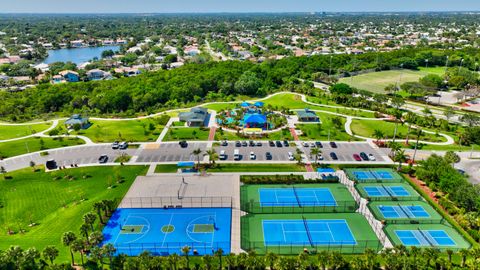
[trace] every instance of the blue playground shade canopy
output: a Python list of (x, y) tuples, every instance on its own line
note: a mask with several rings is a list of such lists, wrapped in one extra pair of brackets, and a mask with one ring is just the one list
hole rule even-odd
[(263, 107), (264, 105), (264, 103), (259, 101), (257, 102), (256, 103), (255, 101), (254, 106), (259, 107)]
[(241, 107), (249, 107), (251, 104), (247, 102), (243, 102), (239, 105), (241, 105)]
[(267, 122), (266, 116), (262, 114), (252, 114), (250, 115), (245, 115), (244, 122), (247, 124), (252, 123), (263, 124)]
[(177, 167), (193, 167), (195, 166), (195, 162), (190, 161), (186, 162), (186, 161), (184, 162), (179, 162), (177, 163)]

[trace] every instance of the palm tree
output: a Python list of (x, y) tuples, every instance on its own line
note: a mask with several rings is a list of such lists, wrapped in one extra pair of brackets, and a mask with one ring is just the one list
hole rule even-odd
[(204, 264), (206, 270), (210, 270), (212, 267), (213, 262), (213, 258), (212, 256), (207, 254), (202, 257), (202, 260)]
[(415, 161), (416, 155), (418, 148), (419, 141), (421, 136), (422, 136), (423, 132), (422, 129), (418, 129), (417, 132), (417, 136), (415, 145), (414, 152), (412, 159), (412, 163), (416, 162)]
[(322, 153), (322, 152), (319, 148), (315, 147), (313, 148), (312, 148), (310, 153), (314, 156), (315, 164), (316, 164), (318, 159), (318, 155)]
[(93, 205), (94, 210), (96, 211), (100, 222), (100, 223), (104, 224), (101, 212), (103, 208), (104, 209), (105, 206), (102, 201), (98, 202), (95, 202)]
[(80, 228), (80, 232), (82, 233), (86, 240), (88, 245), (89, 245), (89, 232), (90, 226), (88, 224), (84, 223), (83, 223)]
[(379, 139), (381, 139), (385, 137), (385, 135), (383, 131), (378, 129), (375, 129), (373, 135), (375, 139), (376, 137), (377, 143), (381, 140)]
[(406, 138), (405, 144), (408, 145), (409, 143), (409, 137), (411, 130), (412, 124), (415, 120), (416, 119), (416, 115), (412, 112), (410, 111), (406, 114), (405, 119), (405, 120), (408, 124), (408, 128)]
[(394, 156), (398, 150), (399, 151), (401, 149), (401, 145), (397, 143), (392, 141), (392, 142), (389, 143), (389, 146), (391, 150), (390, 154), (392, 155), (390, 156)]
[(364, 253), (365, 257), (365, 262), (368, 269), (372, 270), (376, 269), (377, 265), (377, 256), (374, 250), (367, 248)]
[(89, 241), (92, 246), (96, 246), (100, 244), (103, 240), (103, 235), (102, 233), (98, 231), (93, 231), (89, 236)]
[(223, 249), (219, 248), (215, 253), (216, 257), (217, 256), (219, 260), (219, 269), (221, 270), (223, 269), (222, 258), (222, 257), (224, 253)]
[(72, 266), (75, 265), (74, 260), (74, 254), (71, 246), (72, 244), (77, 238), (75, 234), (73, 232), (69, 231), (70, 232), (65, 232), (62, 236), (62, 241), (63, 245), (69, 247), (71, 258)]
[(267, 252), (267, 254), (265, 256), (265, 263), (269, 266), (270, 270), (274, 270), (274, 267), (278, 259), (278, 255), (275, 253), (271, 252)]
[(452, 260), (453, 250), (447, 249), (446, 252), (448, 256), (448, 262), (451, 263), (452, 263)]
[(113, 258), (114, 254), (116, 251), (115, 247), (110, 242), (102, 247), (102, 253), (109, 258), (110, 269), (112, 269), (113, 262)]
[(210, 163), (215, 164), (215, 160), (219, 159), (218, 158), (217, 152), (213, 148), (208, 150), (207, 150), (204, 155), (204, 156), (208, 156), (209, 158), (209, 165)]
[(84, 223), (90, 226), (92, 232), (94, 231), (94, 227), (93, 226), (96, 219), (96, 215), (94, 213), (90, 212), (88, 213), (86, 213), (83, 217)]
[(189, 256), (190, 248), (189, 246), (185, 246), (183, 247), (182, 247), (181, 251), (184, 256), (185, 256), (186, 262), (186, 268), (189, 269), (190, 269), (189, 264)]
[(53, 261), (57, 258), (59, 254), (59, 250), (54, 246), (47, 246), (42, 252), (43, 257), (47, 260), (50, 261), (50, 264), (53, 264)]
[(226, 262), (228, 265), (228, 269), (231, 270), (233, 268), (235, 268), (236, 264), (236, 255), (233, 253), (228, 254), (225, 258)]
[(325, 270), (329, 262), (330, 256), (330, 255), (328, 251), (323, 250), (319, 252), (317, 256), (317, 259), (319, 266), (320, 269)]
[(464, 267), (465, 267), (467, 258), (470, 253), (471, 252), (467, 249), (462, 249), (459, 251), (460, 257), (461, 255), (462, 261), (461, 266)]
[(100, 270), (101, 269), (103, 269), (103, 264), (104, 264), (103, 260), (104, 256), (103, 252), (101, 248), (97, 246), (95, 246), (90, 250), (90, 254), (89, 258), (96, 263), (100, 262), (101, 266)]
[(85, 242), (81, 239), (77, 239), (73, 241), (71, 245), (71, 249), (75, 252), (79, 252), (81, 256), (82, 266), (84, 265), (84, 252), (83, 254), (85, 247)]
[(398, 125), (400, 121), (401, 122), (402, 113), (399, 109), (395, 110), (393, 116), (394, 114), (395, 122), (395, 126), (392, 142), (395, 142), (398, 129)]
[[(297, 257), (298, 267), (300, 269), (304, 269), (307, 267), (305, 267), (309, 262), (309, 254), (305, 252), (301, 252)], [(309, 267), (307, 268), (310, 268), (310, 264)]]
[(191, 154), (196, 156), (197, 158), (197, 169), (201, 168), (200, 167), (200, 155), (201, 155), (203, 151), (199, 148), (197, 149), (195, 149)]
[(6, 167), (0, 166), (0, 174), (2, 174), (4, 179), (5, 181), (6, 179), (6, 174), (7, 172), (5, 168)]
[(405, 153), (405, 149), (404, 151), (403, 149), (396, 152), (394, 157), (394, 161), (399, 163), (397, 170), (400, 171), (401, 169), (401, 164), (407, 160), (407, 157)]

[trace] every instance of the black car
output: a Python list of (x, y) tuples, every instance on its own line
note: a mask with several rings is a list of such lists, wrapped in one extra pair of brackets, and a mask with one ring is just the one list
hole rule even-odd
[(106, 155), (101, 155), (98, 160), (100, 164), (101, 163), (102, 164), (107, 163), (108, 159), (108, 156)]
[(258, 141), (257, 143), (256, 141), (256, 146), (259, 147), (261, 147), (263, 145), (262, 142)]
[(275, 143), (276, 147), (282, 147), (283, 146), (281, 142), (280, 141), (276, 141)]
[(272, 156), (270, 152), (266, 152), (266, 158), (267, 160), (271, 160), (272, 158)]
[(56, 169), (57, 167), (56, 161), (52, 159), (50, 161), (49, 159), (46, 163), (46, 168), (50, 170)]
[(241, 147), (241, 142), (240, 141), (236, 141), (235, 144), (236, 147)]
[(250, 140), (249, 142), (249, 146), (252, 147), (254, 147), (256, 145), (254, 141)]
[(241, 145), (244, 147), (247, 147), (248, 145), (249, 144), (245, 141), (242, 141)]
[(329, 143), (331, 147), (332, 148), (337, 148), (337, 146), (335, 142), (331, 142)]
[(182, 148), (187, 148), (188, 147), (188, 143), (184, 140), (182, 141), (180, 141), (179, 144), (181, 147)]
[(285, 147), (289, 147), (289, 143), (286, 139), (285, 141), (284, 139), (283, 144)]
[(361, 152), (360, 154), (360, 158), (361, 156), (362, 160), (367, 161), (369, 161), (369, 157), (368, 156), (365, 152)]
[(275, 145), (276, 144), (272, 141), (269, 141), (269, 146), (274, 147)]
[(228, 146), (228, 143), (225, 139), (223, 142), (222, 140), (221, 146)]
[(332, 159), (333, 160), (338, 160), (338, 158), (335, 152), (331, 152), (330, 155), (330, 156)]
[(323, 148), (323, 146), (321, 142), (317, 141), (316, 140), (315, 144), (317, 148)]

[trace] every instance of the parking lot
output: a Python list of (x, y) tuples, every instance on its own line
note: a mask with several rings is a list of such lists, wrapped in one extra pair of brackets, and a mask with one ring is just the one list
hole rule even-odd
[(207, 147), (207, 142), (190, 142), (186, 148), (182, 148), (177, 142), (172, 142), (170, 143), (162, 143), (157, 146), (151, 147), (146, 147), (140, 150), (137, 154), (138, 155), (135, 162), (142, 163), (149, 163), (168, 162), (189, 161), (193, 161), (197, 159), (196, 155), (192, 155), (192, 152), (196, 149), (201, 149), (202, 153), (200, 158), (203, 160), (203, 154)]
[[(266, 153), (270, 151), (272, 158), (268, 161), (296, 162), (289, 160), (288, 152), (295, 154), (297, 148), (302, 151), (304, 160), (305, 162), (305, 157), (314, 163), (315, 157), (311, 155), (311, 149), (316, 147), (314, 142), (307, 142), (308, 146), (304, 146), (303, 142), (291, 142), (287, 148), (283, 143), (281, 147), (269, 145), (268, 141), (264, 141), (261, 146), (236, 146), (234, 142), (228, 142), (228, 146), (218, 146), (214, 148), (219, 155), (222, 150), (225, 151), (226, 159), (220, 161), (228, 162), (259, 161), (267, 161)], [(354, 162), (363, 163), (374, 162), (372, 161), (356, 161), (353, 156), (355, 154), (359, 154), (363, 152), (367, 154), (372, 154), (375, 158), (375, 162), (388, 162), (390, 161), (383, 152), (376, 148), (365, 142), (349, 142), (336, 143), (337, 148), (333, 148), (328, 142), (321, 142), (322, 146), (318, 147), (324, 160), (318, 159), (318, 162), (326, 163), (343, 162)], [(238, 149), (240, 156), (239, 160), (235, 161), (234, 156), (234, 149)], [(338, 160), (333, 160), (329, 153), (334, 152), (337, 156)], [(252, 151), (256, 157), (253, 161), (250, 157)]]

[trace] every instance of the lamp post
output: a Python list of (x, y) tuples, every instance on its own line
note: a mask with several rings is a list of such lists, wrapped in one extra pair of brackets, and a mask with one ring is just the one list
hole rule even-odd
[(426, 65), (425, 63), (426, 66), (424, 67), (428, 68), (428, 61), (430, 60), (426, 59), (425, 60)]
[(329, 76), (331, 76), (331, 72), (332, 60), (333, 56), (331, 55), (330, 56), (329, 72)]
[(448, 67), (449, 56), (446, 56), (445, 71), (446, 74)]
[(463, 63), (464, 59), (462, 58), (458, 69), (458, 73), (459, 73)]

